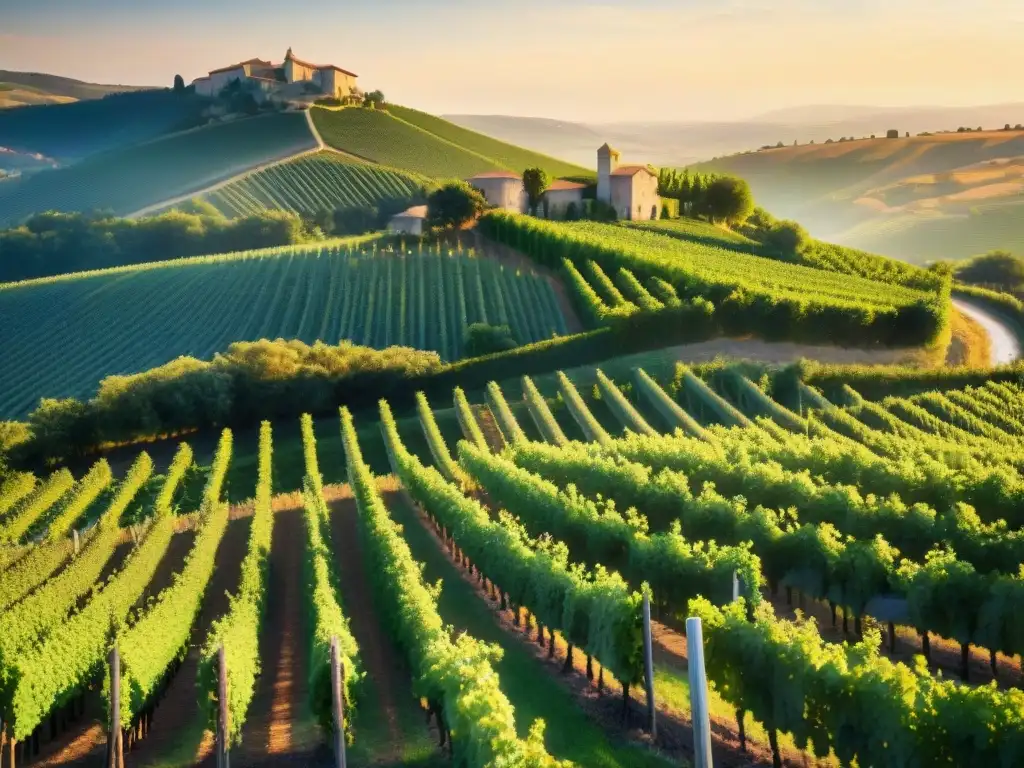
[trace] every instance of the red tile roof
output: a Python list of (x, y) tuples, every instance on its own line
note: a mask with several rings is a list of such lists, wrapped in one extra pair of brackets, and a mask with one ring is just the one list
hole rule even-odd
[(556, 180), (549, 183), (548, 190), (552, 191), (581, 190), (586, 188), (585, 184), (573, 182), (565, 180)]
[(640, 172), (646, 172), (654, 177), (655, 173), (648, 167), (644, 165), (624, 165), (626, 166), (621, 166), (612, 171), (611, 176), (620, 176), (631, 177)]
[(329, 69), (333, 69), (349, 75), (353, 77), (359, 77), (354, 73), (350, 72), (334, 65), (320, 65), (300, 60), (293, 56), (291, 58), (293, 63), (312, 69), (318, 70)]
[(521, 176), (510, 171), (492, 171), (488, 172), (483, 172), (475, 175), (468, 180), (471, 181), (478, 179), (502, 179), (521, 180)]

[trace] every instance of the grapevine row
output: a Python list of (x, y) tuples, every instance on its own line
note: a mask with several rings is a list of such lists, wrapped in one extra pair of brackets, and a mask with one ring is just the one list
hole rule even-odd
[(526, 436), (519, 425), (498, 384), (492, 381), (487, 384), (486, 391), (489, 404), (504, 438), (507, 444), (514, 444), (527, 441)]
[(598, 384), (604, 400), (627, 429), (638, 434), (654, 435), (658, 433), (647, 422), (620, 390), (600, 369), (595, 369)]
[(461, 477), (461, 471), (453, 459), (437, 424), (434, 414), (424, 393), (418, 392), (416, 396), (418, 416), (435, 463), (448, 480), (459, 482)]
[[(389, 517), (374, 480), (361, 455), (350, 413), (342, 408), (341, 425), (348, 463), (349, 482), (356, 496), (361, 543), (367, 557), (376, 598), (394, 639), (409, 661), (416, 693), (427, 699), (442, 728), (452, 734), (453, 754), (458, 763), (473, 768), (495, 765), (544, 768), (569, 767), (549, 757), (543, 745), (543, 720), (534, 723), (526, 740), (517, 737), (512, 706), (500, 688), (498, 677), (491, 664), (501, 652), (463, 633), (453, 643), (436, 609), (437, 591), (424, 582), (419, 564), (414, 559), (397, 526)], [(413, 461), (398, 441), (397, 427), (385, 405), (381, 408), (393, 461)], [(436, 483), (445, 483), (437, 473), (431, 470)]]
[(487, 443), (482, 431), (463, 390), (459, 387), (455, 387), (453, 394), (454, 404), (457, 418), (464, 436), (470, 441), (482, 448), (487, 449)]
[(15, 543), (73, 486), (75, 481), (70, 471), (65, 468), (55, 472), (0, 521), (0, 543)]
[(562, 371), (557, 371), (557, 377), (560, 391), (564, 402), (584, 433), (588, 441), (604, 444), (610, 442), (611, 438), (593, 415), (572, 382)]
[(533, 381), (526, 375), (521, 379), (525, 402), (539, 432), (545, 440), (552, 444), (563, 445), (569, 441), (551, 411), (546, 401), (537, 388)]

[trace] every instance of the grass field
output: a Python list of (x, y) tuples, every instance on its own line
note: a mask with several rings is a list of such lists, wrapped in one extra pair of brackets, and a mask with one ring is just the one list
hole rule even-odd
[(343, 339), (378, 348), (399, 345), (438, 351), (446, 360), (461, 357), (466, 324), (481, 321), (509, 325), (519, 343), (542, 340), (567, 329), (549, 279), (465, 253), (383, 255), (341, 246), (302, 246), (237, 255), (182, 260), (4, 286), (0, 291), (0, 345), (14, 365), (4, 365), (0, 374), (0, 411), (6, 419), (25, 415), (43, 397), (90, 396), (103, 376), (142, 371), (184, 355), (206, 359), (235, 341), (282, 338), (335, 343)]
[(258, 164), (284, 157), (316, 146), (302, 113), (279, 113), (220, 124), (95, 156), (73, 166), (35, 175), (28, 179), (0, 187), (0, 223), (15, 224), (35, 212), (50, 210), (83, 211), (106, 209), (124, 215), (169, 198), (195, 191)]
[(337, 154), (324, 151), (257, 171), (203, 196), (228, 217), (243, 216), (269, 209), (305, 213), (359, 206), (373, 207), (383, 200), (410, 198), (420, 191), (427, 179), (410, 173), (353, 161)]
[(411, 108), (389, 105), (387, 110), (394, 116), (419, 127), (441, 138), (496, 161), (506, 167), (519, 173), (530, 167), (541, 167), (553, 178), (576, 177), (595, 177), (595, 171), (507, 143), (462, 127), (443, 119)]

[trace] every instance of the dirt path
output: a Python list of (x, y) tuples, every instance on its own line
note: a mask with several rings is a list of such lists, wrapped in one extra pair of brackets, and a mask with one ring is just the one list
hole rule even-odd
[[(367, 756), (373, 765), (398, 765), (402, 762), (404, 736), (400, 719), (399, 706), (412, 704), (411, 682), (391, 640), (387, 635), (375, 606), (359, 541), (357, 510), (354, 498), (350, 497), (331, 502), (332, 548), (337, 566), (345, 612), (358, 645), (366, 676), (367, 689), (372, 687), (372, 700), (369, 695), (364, 698), (355, 720), (355, 746), (373, 752)], [(407, 701), (398, 702), (397, 697), (405, 695)], [(428, 734), (424, 724), (423, 735)]]
[(306, 535), (302, 507), (292, 506), (275, 511), (275, 526), (270, 558), (267, 614), (264, 621), (267, 630), (261, 634), (262, 673), (258, 679), (247, 722), (243, 730), (242, 745), (234, 754), (239, 765), (250, 766), (268, 762), (268, 755), (284, 760), (294, 757), (299, 765), (320, 743), (308, 709), (309, 648), (304, 630), (304, 561)]
[(992, 365), (999, 365), (1011, 363), (1021, 357), (1021, 343), (1011, 328), (993, 313), (963, 297), (952, 298), (952, 303), (954, 307), (983, 327), (989, 336), (991, 344)]
[(215, 568), (205, 594), (195, 623), (186, 658), (170, 685), (164, 698), (158, 705), (150, 732), (125, 758), (134, 766), (168, 765), (166, 758), (172, 751), (179, 752), (184, 748), (192, 754), (188, 762), (174, 764), (188, 765), (201, 763), (212, 754), (212, 740), (204, 737), (205, 725), (199, 705), (196, 678), (201, 649), (213, 621), (226, 613), (229, 606), (228, 594), (237, 591), (241, 575), (241, 564), (247, 550), (251, 517), (232, 519), (219, 546)]
[(482, 405), (480, 406), (473, 406), (473, 411), (486, 441), (489, 447), (492, 452), (499, 452), (505, 447), (505, 441), (499, 428), (498, 427), (492, 412), (488, 406)]

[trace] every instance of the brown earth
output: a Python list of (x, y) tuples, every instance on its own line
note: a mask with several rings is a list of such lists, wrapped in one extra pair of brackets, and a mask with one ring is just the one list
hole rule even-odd
[(243, 734), (241, 746), (233, 753), (240, 765), (250, 766), (268, 762), (268, 756), (284, 759), (293, 757), (300, 762), (307, 756), (311, 759), (320, 741), (315, 731), (305, 727), (308, 693), (309, 649), (305, 637), (303, 611), (304, 568), (303, 564), (306, 536), (302, 507), (293, 506), (275, 510), (275, 526), (269, 561), (269, 576), (265, 625), (269, 629), (261, 635), (260, 657), (263, 663)]
[(472, 406), (473, 411), (490, 450), (494, 452), (499, 452), (505, 447), (505, 441), (503, 436), (489, 407), (485, 405)]
[[(360, 651), (360, 657), (368, 680), (372, 681), (376, 696), (375, 707), (372, 711), (362, 710), (358, 717), (385, 723), (388, 736), (389, 752), (377, 756), (378, 764), (397, 765), (402, 757), (402, 734), (394, 695), (394, 691), (408, 691), (411, 697), (411, 684), (390, 638), (386, 635), (374, 603), (373, 594), (366, 576), (366, 568), (360, 543), (355, 499), (351, 496), (331, 503), (332, 548), (344, 597), (344, 609)], [(355, 739), (359, 739), (357, 719)]]

